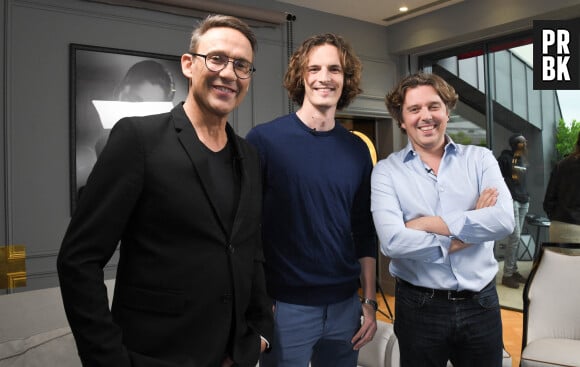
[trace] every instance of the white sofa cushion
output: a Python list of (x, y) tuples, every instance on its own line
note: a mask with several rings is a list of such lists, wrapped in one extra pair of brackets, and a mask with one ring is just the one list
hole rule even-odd
[(560, 366), (580, 366), (580, 340), (544, 338), (546, 339), (538, 339), (528, 344), (524, 350), (521, 359), (521, 367)]

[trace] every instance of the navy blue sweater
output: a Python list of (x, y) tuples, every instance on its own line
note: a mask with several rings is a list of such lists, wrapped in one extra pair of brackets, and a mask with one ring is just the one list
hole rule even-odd
[(370, 179), (372, 164), (368, 148), (362, 140), (337, 123), (333, 130), (326, 132), (313, 131), (300, 121), (295, 113), (255, 127), (248, 133), (247, 140), (257, 147), (262, 163), (264, 185), (262, 225), (266, 278), (269, 295), (274, 299), (289, 303), (307, 305), (320, 305), (338, 302), (352, 296), (359, 286), (360, 266), (359, 257), (377, 257), (376, 238), (370, 208)]

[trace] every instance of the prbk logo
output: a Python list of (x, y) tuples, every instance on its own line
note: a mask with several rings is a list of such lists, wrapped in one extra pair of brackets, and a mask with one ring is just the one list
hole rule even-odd
[(574, 20), (566, 20), (550, 21), (538, 20), (533, 22), (534, 33), (533, 37), (534, 69), (533, 75), (534, 83), (534, 89), (563, 90), (580, 89), (580, 19)]

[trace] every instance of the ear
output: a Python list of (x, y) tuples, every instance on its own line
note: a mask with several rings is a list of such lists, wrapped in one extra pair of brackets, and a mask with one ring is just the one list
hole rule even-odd
[(192, 68), (194, 61), (193, 62), (193, 57), (190, 53), (186, 53), (181, 56), (181, 64), (182, 72), (185, 77), (189, 79), (192, 77)]

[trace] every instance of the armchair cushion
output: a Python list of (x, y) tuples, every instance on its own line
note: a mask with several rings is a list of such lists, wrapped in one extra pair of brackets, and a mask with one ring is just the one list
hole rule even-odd
[(521, 367), (568, 366), (580, 366), (580, 340), (564, 339), (547, 339), (538, 339), (527, 345), (522, 354), (521, 361)]

